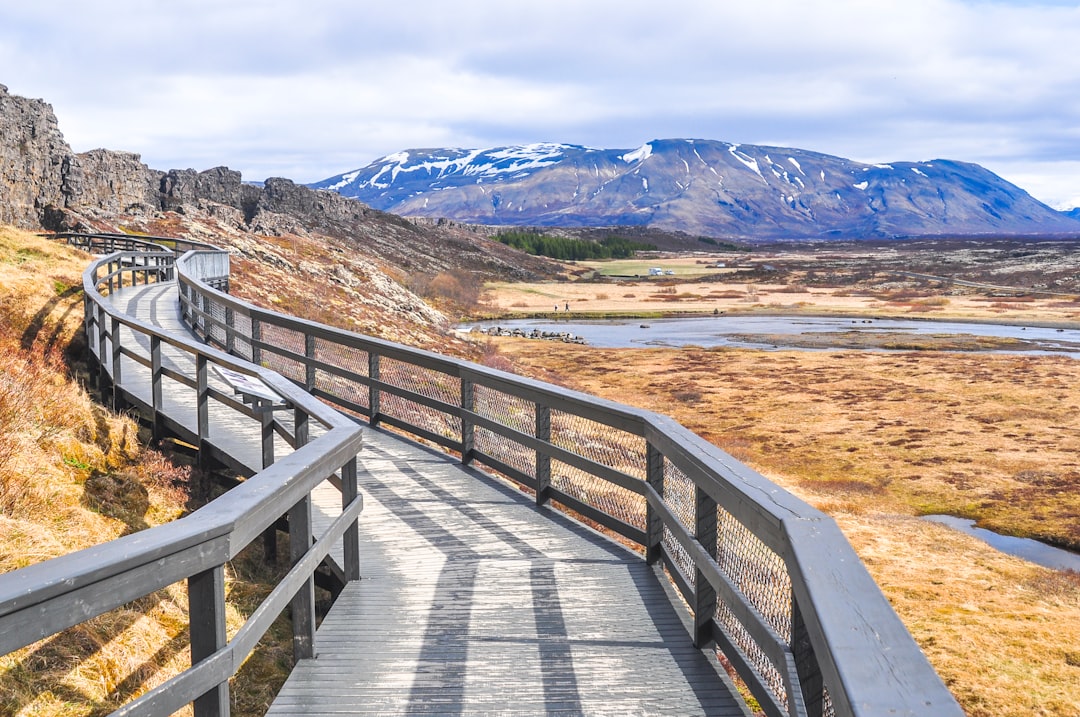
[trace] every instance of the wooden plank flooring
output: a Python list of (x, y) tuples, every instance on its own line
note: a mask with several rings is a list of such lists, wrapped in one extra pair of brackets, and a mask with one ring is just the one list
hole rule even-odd
[[(663, 576), (630, 551), (549, 508), (536, 508), (529, 497), (493, 478), (387, 432), (367, 428), (358, 474), (366, 505), (360, 519), (362, 580), (348, 586), (321, 623), (316, 638), (317, 659), (299, 662), (267, 714), (276, 717), (311, 715), (749, 715), (713, 654), (693, 649), (686, 626), (687, 615)], [(121, 290), (115, 297), (137, 316), (158, 323), (179, 320), (166, 290), (152, 286)], [(232, 440), (250, 440), (237, 426)]]

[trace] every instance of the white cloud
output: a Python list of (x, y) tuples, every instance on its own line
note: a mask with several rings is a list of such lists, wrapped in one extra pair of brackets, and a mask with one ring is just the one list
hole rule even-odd
[(67, 2), (5, 4), (0, 10), (0, 80), (15, 93), (45, 98), (56, 107), (62, 130), (78, 151), (103, 146), (139, 152), (155, 168), (233, 166), (251, 179), (280, 174), (308, 182), (366, 164), (377, 157), (403, 148), (446, 145), (469, 147), (552, 141), (631, 149), (657, 137), (695, 137), (800, 147), (870, 162), (950, 158), (1006, 168), (1036, 197), (1059, 205), (1075, 198), (1080, 181), (1080, 54), (1073, 51), (1080, 30), (1080, 8), (1074, 3), (989, 2), (978, 0), (832, 0), (828, 4), (791, 0), (721, 3), (710, 0), (567, 0), (358, 3), (348, 0), (230, 0), (189, 0), (171, 3), (121, 0)]

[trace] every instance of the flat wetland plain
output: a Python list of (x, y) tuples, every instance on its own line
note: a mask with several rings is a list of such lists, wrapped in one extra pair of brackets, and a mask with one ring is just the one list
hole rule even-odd
[[(919, 518), (940, 512), (975, 519), (981, 527), (1080, 550), (1080, 361), (1067, 356), (947, 351), (949, 337), (928, 337), (907, 351), (762, 351), (730, 348), (602, 349), (529, 340), (485, 337), (518, 371), (618, 401), (662, 411), (835, 518), (877, 582), (969, 715), (1080, 715), (1080, 574), (1046, 569), (996, 551), (977, 539)], [(1080, 253), (1074, 243), (1018, 242), (934, 242), (773, 247), (740, 254), (645, 259), (643, 265), (684, 269), (673, 276), (597, 280), (596, 266), (569, 266), (573, 281), (532, 285), (493, 285), (485, 298), (488, 314), (542, 314), (569, 301), (573, 315), (616, 314), (756, 312), (941, 318), (1080, 327)]]

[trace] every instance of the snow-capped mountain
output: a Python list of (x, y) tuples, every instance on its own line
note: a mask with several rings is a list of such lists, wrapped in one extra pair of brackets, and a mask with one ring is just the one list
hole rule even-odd
[(705, 236), (768, 239), (819, 237), (868, 237), (946, 234), (1080, 234), (1080, 222), (1039, 202), (1020, 189), (978, 165), (948, 160), (867, 165), (838, 157), (798, 149), (734, 144), (709, 140), (668, 139), (649, 142), (636, 149), (596, 149), (573, 145), (543, 144), (487, 149), (415, 149), (395, 153), (361, 168), (308, 186), (332, 190), (360, 200), (377, 209), (406, 216), (441, 217), (470, 223), (533, 226), (647, 226)]

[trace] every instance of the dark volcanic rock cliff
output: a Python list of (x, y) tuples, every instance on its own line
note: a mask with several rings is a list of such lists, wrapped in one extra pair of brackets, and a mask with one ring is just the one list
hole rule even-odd
[(0, 222), (27, 228), (38, 227), (47, 208), (64, 206), (63, 190), (65, 177), (69, 173), (72, 154), (60, 131), (51, 106), (41, 100), (28, 99), (10, 95), (6, 87), (0, 84), (0, 190)]

